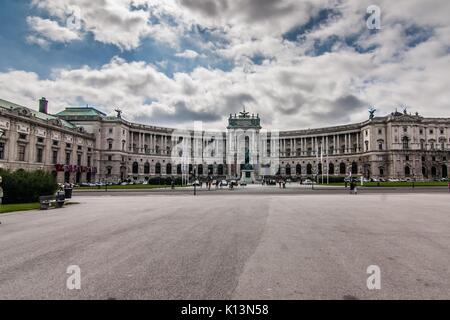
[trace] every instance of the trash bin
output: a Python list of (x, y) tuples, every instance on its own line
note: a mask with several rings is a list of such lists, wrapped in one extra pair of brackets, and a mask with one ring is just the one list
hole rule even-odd
[(70, 199), (72, 198), (72, 194), (73, 188), (66, 188), (64, 189), (65, 197), (66, 199)]
[(63, 192), (57, 192), (55, 199), (56, 201), (56, 207), (58, 208), (62, 208), (64, 204), (65, 200), (66, 196), (65, 198), (66, 190), (63, 194)]

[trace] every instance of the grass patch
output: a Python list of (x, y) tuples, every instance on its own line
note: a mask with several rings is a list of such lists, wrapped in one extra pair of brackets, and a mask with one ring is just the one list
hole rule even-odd
[[(5, 213), (9, 213), (13, 212), (22, 211), (35, 210), (40, 209), (40, 204), (41, 203), (37, 202), (35, 203), (15, 204), (0, 204), (0, 214)], [(66, 201), (64, 205), (64, 206), (75, 205), (80, 203), (76, 202)], [(54, 204), (52, 204), (52, 207), (54, 207)]]
[[(373, 182), (365, 182), (363, 187), (379, 187), (377, 186), (384, 187), (412, 187), (414, 182), (379, 182), (381, 183)], [(418, 182), (415, 182), (414, 185), (417, 187), (439, 187), (448, 186), (448, 182), (442, 181), (422, 181)], [(344, 183), (331, 183), (328, 185), (335, 186), (343, 186), (346, 184)], [(358, 186), (360, 186), (360, 182), (358, 182)]]
[(0, 214), (2, 213), (6, 213), (19, 211), (23, 211), (39, 209), (40, 207), (40, 203), (38, 202), (36, 203), (14, 204), (0, 204)]
[[(123, 185), (125, 186), (120, 185), (116, 185), (108, 186), (107, 188), (108, 190), (133, 189), (146, 189), (163, 188), (167, 188), (170, 186), (164, 185), (148, 185), (138, 184), (136, 185)], [(105, 190), (105, 186), (101, 186), (100, 188), (98, 187), (78, 187), (74, 189), (76, 190)]]

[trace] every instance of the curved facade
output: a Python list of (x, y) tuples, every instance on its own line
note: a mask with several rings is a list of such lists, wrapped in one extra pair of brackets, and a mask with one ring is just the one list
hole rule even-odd
[[(266, 176), (313, 177), (317, 175), (339, 176), (363, 176), (367, 178), (428, 179), (436, 179), (448, 176), (450, 141), (450, 118), (427, 118), (420, 115), (395, 112), (383, 117), (375, 117), (360, 123), (316, 129), (285, 131), (266, 131), (261, 118), (244, 111), (237, 115), (231, 115), (221, 131), (202, 130), (201, 123), (195, 123), (192, 130), (180, 130), (132, 123), (123, 119), (120, 112), (115, 116), (108, 116), (93, 108), (68, 108), (53, 117), (73, 126), (70, 134), (86, 141), (86, 146), (93, 144), (90, 152), (83, 153), (80, 166), (95, 171), (95, 175), (58, 173), (58, 179), (74, 182), (95, 181), (118, 181), (128, 179), (141, 181), (158, 176), (190, 176), (195, 173), (198, 177), (216, 177), (245, 179), (250, 182), (259, 180)], [(16, 137), (7, 132), (17, 130), (9, 128), (2, 139), (3, 150), (10, 149), (7, 159), (0, 157), (0, 166), (8, 163), (10, 167), (33, 167), (33, 158), (29, 159), (30, 164), (12, 162), (15, 155), (11, 153), (11, 145), (17, 145)], [(0, 117), (0, 127), (9, 117), (4, 107)], [(53, 138), (47, 135), (47, 149), (52, 148)], [(46, 169), (54, 171), (54, 164), (49, 163)], [(90, 154), (90, 166), (85, 162)], [(60, 128), (68, 136), (68, 131)]]

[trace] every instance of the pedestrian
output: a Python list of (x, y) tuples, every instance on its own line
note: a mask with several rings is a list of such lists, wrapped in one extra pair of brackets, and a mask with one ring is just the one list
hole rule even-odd
[(357, 188), (358, 190), (357, 185), (355, 182), (354, 189), (354, 194), (357, 195), (358, 193)]
[(354, 190), (354, 186), (355, 188), (354, 183), (352, 180), (350, 183), (350, 194), (353, 194)]

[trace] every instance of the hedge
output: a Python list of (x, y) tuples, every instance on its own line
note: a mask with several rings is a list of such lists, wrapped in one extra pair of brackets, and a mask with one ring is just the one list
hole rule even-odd
[(39, 197), (45, 195), (52, 195), (57, 191), (58, 186), (54, 176), (50, 173), (41, 170), (33, 171), (27, 171), (20, 169), (14, 172), (0, 169), (0, 176), (2, 176), (3, 181), (1, 185), (4, 193), (3, 200), (3, 204), (24, 203), (30, 203), (39, 201)]

